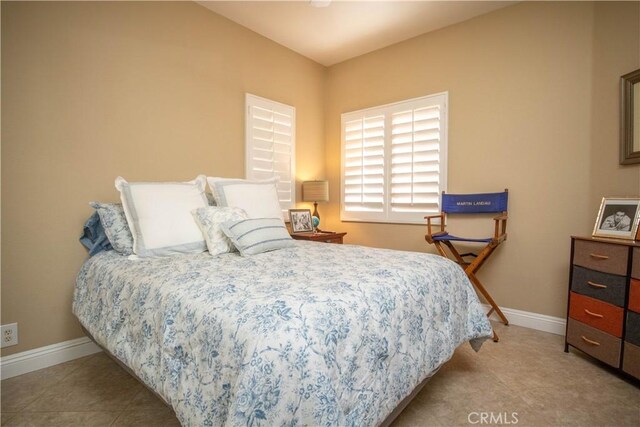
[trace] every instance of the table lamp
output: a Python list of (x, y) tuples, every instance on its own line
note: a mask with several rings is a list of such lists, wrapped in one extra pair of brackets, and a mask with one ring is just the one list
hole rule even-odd
[(325, 202), (329, 201), (329, 194), (328, 181), (324, 180), (318, 180), (314, 181), (304, 181), (302, 184), (302, 198), (304, 202), (314, 202), (314, 211), (312, 215), (320, 219), (320, 216), (317, 209), (318, 202)]

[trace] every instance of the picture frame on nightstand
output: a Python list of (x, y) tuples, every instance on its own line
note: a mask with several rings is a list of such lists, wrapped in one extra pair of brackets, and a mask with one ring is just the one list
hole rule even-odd
[(293, 233), (306, 232), (313, 232), (313, 223), (310, 210), (308, 209), (289, 209), (290, 220), (291, 224), (291, 228)]

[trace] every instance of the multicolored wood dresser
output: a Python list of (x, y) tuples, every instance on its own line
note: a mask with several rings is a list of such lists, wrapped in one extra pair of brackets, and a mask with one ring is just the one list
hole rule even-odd
[(571, 260), (565, 352), (572, 346), (615, 368), (640, 380), (640, 242), (597, 238), (572, 236)]

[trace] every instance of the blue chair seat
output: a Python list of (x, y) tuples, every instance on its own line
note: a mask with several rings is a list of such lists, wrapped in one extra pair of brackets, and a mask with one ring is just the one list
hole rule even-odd
[(433, 235), (432, 238), (435, 241), (457, 241), (470, 242), (489, 243), (494, 239), (490, 238), (478, 239), (459, 237), (447, 233), (439, 235)]

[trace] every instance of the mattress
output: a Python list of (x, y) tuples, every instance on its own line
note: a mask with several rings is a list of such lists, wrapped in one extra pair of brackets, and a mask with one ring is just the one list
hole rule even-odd
[(429, 254), (299, 241), (294, 247), (247, 257), (234, 253), (212, 257), (207, 253), (133, 260), (108, 250), (87, 260), (78, 274), (73, 303), (73, 312), (96, 341), (132, 370), (149, 387), (171, 405), (184, 426), (225, 425), (309, 425), (378, 426), (413, 389), (450, 358), (457, 346), (469, 340), (476, 350), (482, 341), (492, 336), (492, 329), (462, 268), (442, 257)]

